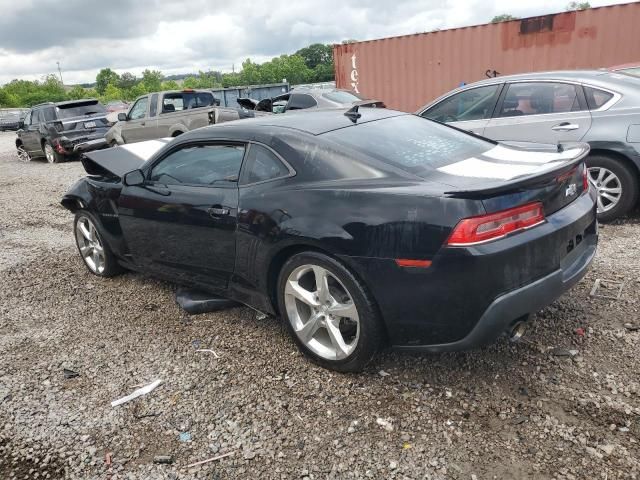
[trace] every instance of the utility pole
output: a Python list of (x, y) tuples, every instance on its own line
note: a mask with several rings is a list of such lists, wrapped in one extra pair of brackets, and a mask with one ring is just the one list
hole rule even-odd
[(61, 83), (64, 84), (63, 81), (60, 65), (60, 63), (59, 61), (55, 62), (57, 63), (58, 70), (60, 78)]
[(232, 73), (235, 73), (235, 65), (233, 62), (232, 67)]

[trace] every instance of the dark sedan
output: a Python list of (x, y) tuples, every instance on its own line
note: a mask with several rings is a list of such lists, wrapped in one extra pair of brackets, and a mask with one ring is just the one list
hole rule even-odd
[(86, 154), (83, 162), (89, 176), (79, 181), (65, 196), (61, 203), (75, 214), (75, 235), (79, 252), (89, 270), (98, 276), (112, 276), (124, 268), (145, 272), (216, 294), (282, 317), (300, 348), (318, 364), (341, 371), (359, 371), (385, 342), (400, 349), (430, 352), (473, 348), (495, 341), (500, 334), (517, 331), (530, 314), (548, 305), (583, 277), (595, 253), (597, 241), (595, 190), (589, 188), (584, 161), (589, 146), (580, 143), (529, 150), (504, 146), (417, 116), (384, 109), (354, 107), (349, 110), (329, 110), (259, 118), (198, 129), (171, 140), (145, 142)]

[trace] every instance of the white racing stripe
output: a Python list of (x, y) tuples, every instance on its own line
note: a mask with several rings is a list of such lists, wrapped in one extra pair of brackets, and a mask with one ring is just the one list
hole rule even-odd
[(572, 148), (559, 152), (526, 151), (513, 149), (499, 145), (484, 153), (483, 156), (498, 160), (537, 164), (544, 164), (551, 161), (572, 159), (579, 154), (580, 149)]
[(155, 153), (163, 147), (170, 141), (173, 140), (170, 138), (164, 138), (160, 139), (146, 141), (128, 144), (123, 145), (119, 147), (128, 151), (139, 158), (143, 160), (147, 160)]
[(492, 179), (509, 180), (524, 175), (535, 173), (541, 173), (547, 170), (555, 167), (555, 165), (547, 165), (533, 164), (529, 165), (496, 163), (472, 157), (437, 169), (439, 171), (447, 174), (465, 177), (484, 178)]

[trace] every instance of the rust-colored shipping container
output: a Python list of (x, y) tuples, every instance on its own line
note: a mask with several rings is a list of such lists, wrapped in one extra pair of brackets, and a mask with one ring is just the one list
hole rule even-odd
[(384, 101), (388, 107), (406, 111), (413, 111), (438, 96), (465, 83), (470, 83), (495, 74), (501, 75), (537, 71), (607, 67), (630, 62), (640, 62), (640, 2), (535, 17), (494, 24), (489, 24), (339, 45), (334, 46), (336, 83), (339, 88), (355, 89), (366, 97)]

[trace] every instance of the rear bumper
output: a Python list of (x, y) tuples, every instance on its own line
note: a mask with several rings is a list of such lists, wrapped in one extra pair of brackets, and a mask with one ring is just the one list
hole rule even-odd
[(108, 146), (107, 140), (104, 137), (79, 143), (73, 146), (73, 151), (76, 153), (81, 153), (98, 149), (104, 148)]
[(548, 216), (545, 223), (520, 233), (496, 241), (469, 247), (442, 248), (432, 259), (432, 264), (427, 268), (401, 268), (391, 259), (364, 257), (343, 257), (344, 261), (364, 279), (376, 300), (385, 324), (390, 344), (399, 349), (422, 351), (438, 351), (468, 349), (486, 344), (496, 339), (518, 318), (536, 312), (551, 303), (583, 276), (593, 257), (597, 241), (595, 191), (591, 189), (566, 207)]
[(550, 274), (518, 289), (500, 296), (491, 303), (473, 329), (465, 337), (460, 340), (448, 343), (429, 345), (393, 346), (399, 350), (406, 351), (429, 352), (459, 351), (475, 348), (492, 343), (517, 319), (540, 310), (549, 305), (572, 287), (584, 277), (596, 253), (597, 241), (597, 235), (593, 234), (586, 237), (561, 263), (561, 267)]

